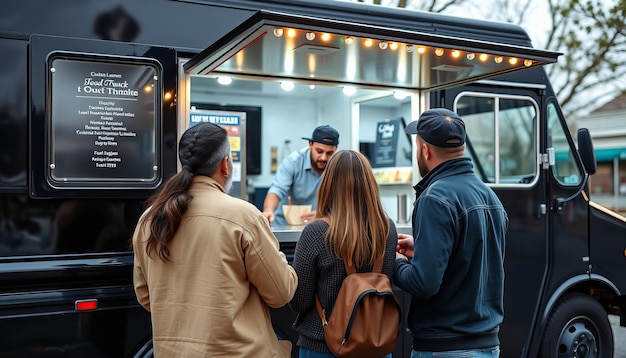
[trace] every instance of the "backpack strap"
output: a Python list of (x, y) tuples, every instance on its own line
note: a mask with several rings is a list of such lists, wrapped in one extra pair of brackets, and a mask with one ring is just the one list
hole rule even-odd
[(328, 322), (325, 316), (325, 310), (322, 308), (321, 303), (317, 294), (315, 296), (316, 301), (316, 305), (318, 313), (322, 322), (322, 327), (326, 326)]

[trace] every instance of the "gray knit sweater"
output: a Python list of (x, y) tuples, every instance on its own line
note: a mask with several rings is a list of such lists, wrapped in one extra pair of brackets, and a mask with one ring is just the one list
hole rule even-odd
[[(315, 220), (304, 227), (296, 246), (293, 265), (298, 276), (298, 286), (295, 294), (289, 305), (292, 310), (298, 314), (293, 326), (299, 335), (297, 346), (320, 352), (331, 353), (324, 340), (321, 322), (315, 303), (315, 293), (319, 295), (321, 305), (326, 311), (327, 318), (331, 315), (338, 292), (343, 280), (347, 275), (343, 262), (326, 249), (324, 242), (324, 237), (329, 225), (323, 220)], [(385, 258), (381, 272), (392, 278), (395, 259), (395, 253), (397, 242), (397, 234), (395, 224), (390, 219), (390, 232), (386, 243)], [(371, 271), (372, 267), (359, 267), (356, 272), (364, 272)]]

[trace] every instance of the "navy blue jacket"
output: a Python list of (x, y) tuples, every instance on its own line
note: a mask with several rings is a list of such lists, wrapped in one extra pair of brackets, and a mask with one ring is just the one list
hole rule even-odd
[(470, 158), (457, 158), (443, 163), (432, 170), (415, 186), (416, 196), (412, 218), (414, 245), (414, 257), (410, 262), (400, 259), (396, 260), (394, 275), (396, 285), (412, 295), (408, 323), (414, 338), (414, 351), (441, 351), (482, 348), (499, 345), (498, 331), (504, 315), (503, 308), (505, 234), (508, 224), (508, 217), (499, 199), (491, 189), (475, 176)]

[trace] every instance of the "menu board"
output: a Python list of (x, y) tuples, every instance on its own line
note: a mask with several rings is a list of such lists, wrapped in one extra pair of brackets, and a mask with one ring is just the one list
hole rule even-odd
[(400, 130), (402, 130), (402, 119), (387, 119), (378, 123), (377, 124), (376, 141), (374, 147), (372, 166), (373, 168), (388, 167), (396, 167), (396, 155), (398, 143), (398, 134)]
[(155, 64), (137, 61), (132, 62), (123, 58), (117, 59), (73, 59), (64, 57), (50, 60), (50, 123), (48, 130), (50, 180), (60, 185), (76, 182), (129, 182), (148, 183), (157, 180), (159, 150), (159, 125), (161, 89), (159, 82), (159, 67)]

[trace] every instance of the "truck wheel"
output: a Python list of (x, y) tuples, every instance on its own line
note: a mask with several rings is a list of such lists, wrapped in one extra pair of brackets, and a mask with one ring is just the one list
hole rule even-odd
[(560, 299), (555, 306), (547, 322), (544, 332), (540, 349), (540, 357), (571, 358), (613, 358), (614, 344), (612, 330), (607, 313), (598, 301), (582, 293), (569, 293)]
[(133, 358), (153, 358), (154, 354), (153, 346), (153, 342), (151, 338), (150, 340), (143, 345), (137, 352), (134, 356)]

